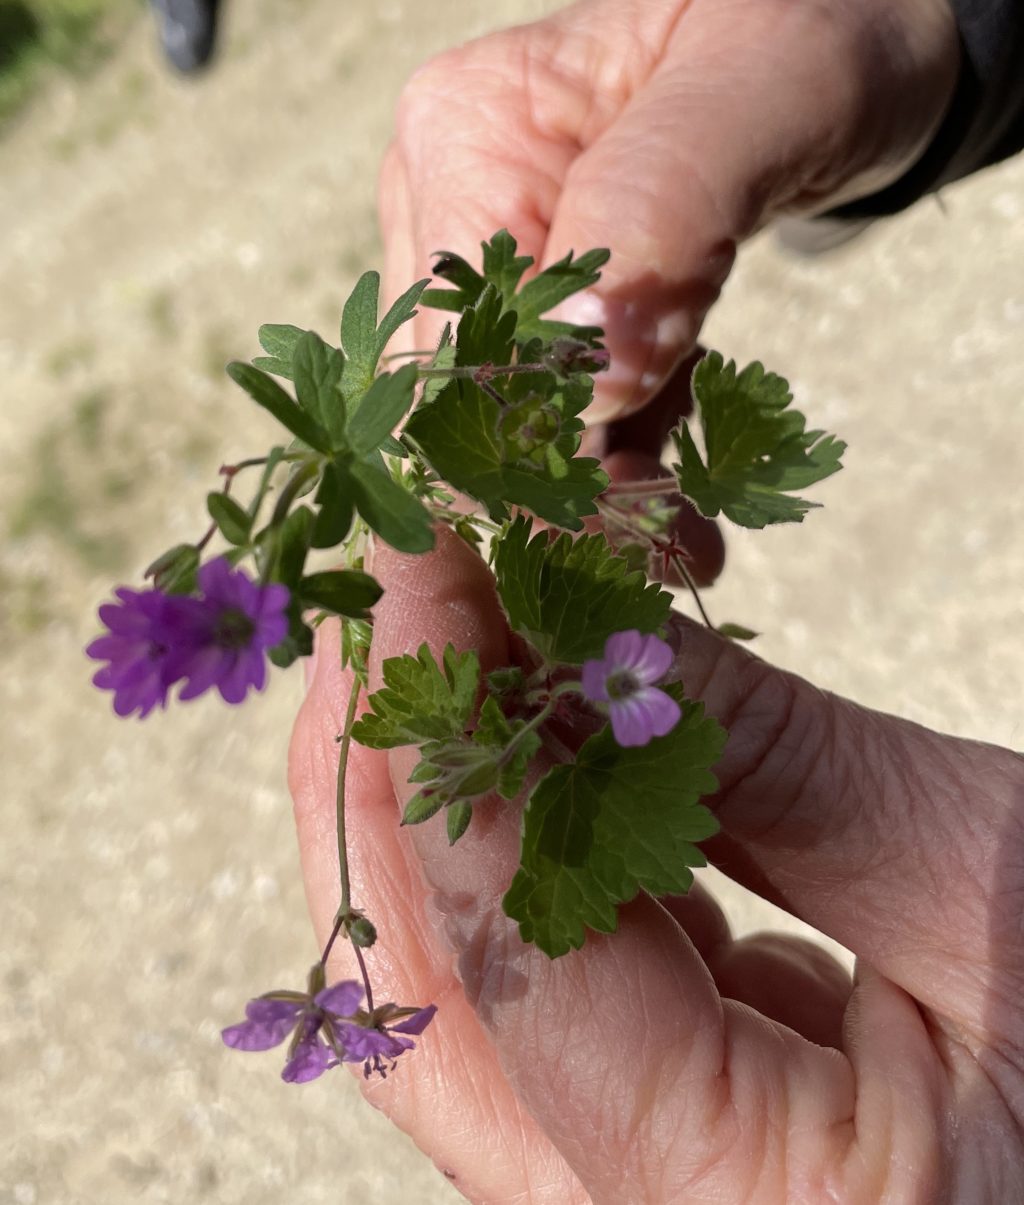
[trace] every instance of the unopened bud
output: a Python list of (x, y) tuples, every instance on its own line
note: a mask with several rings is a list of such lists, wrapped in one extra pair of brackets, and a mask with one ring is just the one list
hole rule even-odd
[(377, 934), (374, 925), (365, 917), (360, 916), (350, 923), (348, 927), (349, 936), (353, 944), (360, 948), (371, 948), (377, 940)]

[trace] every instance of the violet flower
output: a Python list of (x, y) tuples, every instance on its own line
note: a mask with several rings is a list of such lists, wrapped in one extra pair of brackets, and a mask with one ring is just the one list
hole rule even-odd
[(102, 604), (98, 614), (109, 632), (92, 641), (85, 650), (90, 658), (109, 662), (92, 677), (96, 687), (114, 691), (114, 710), (121, 717), (137, 712), (142, 719), (157, 705), (166, 706), (168, 689), (180, 677), (176, 654), (193, 626), (195, 601), (155, 590), (137, 591), (123, 587), (114, 591), (118, 602)]
[(136, 591), (123, 587), (115, 591), (118, 602), (101, 605), (98, 615), (109, 631), (89, 644), (85, 652), (92, 658), (109, 662), (92, 679), (98, 688), (114, 690), (114, 710), (123, 717), (137, 710), (141, 719), (159, 704), (165, 707), (170, 687), (182, 679), (188, 679), (179, 696), (182, 700), (192, 699), (215, 685), (227, 703), (240, 703), (250, 688), (263, 689), (266, 676), (266, 652), (287, 636), (290, 591), (281, 584), (260, 585), (251, 581), (242, 569), (233, 569), (225, 557), (204, 564), (196, 575), (202, 598), (168, 594), (158, 589)]
[(246, 1020), (222, 1030), (222, 1039), (229, 1047), (244, 1051), (262, 1051), (278, 1046), (294, 1031), (282, 1077), (286, 1082), (302, 1083), (311, 1081), (339, 1063), (344, 1052), (334, 1036), (333, 1019), (338, 1016), (348, 1016), (356, 1013), (363, 994), (362, 986), (353, 981), (343, 981), (315, 993), (275, 992), (249, 1001), (245, 1008)]
[(243, 570), (233, 568), (223, 556), (207, 563), (198, 570), (197, 581), (202, 594), (199, 607), (193, 612), (189, 641), (191, 648), (180, 664), (180, 673), (187, 681), (179, 696), (182, 701), (189, 700), (216, 686), (226, 702), (236, 704), (243, 701), (250, 687), (258, 691), (266, 684), (266, 651), (286, 638), (289, 621), (285, 613), (291, 596), (287, 587), (276, 583), (260, 585), (251, 581)]
[(307, 1083), (342, 1062), (363, 1062), (365, 1077), (375, 1071), (386, 1078), (385, 1061), (393, 1065), (401, 1054), (415, 1046), (404, 1034), (420, 1035), (437, 1012), (434, 1004), (415, 1011), (388, 1003), (368, 1013), (360, 1008), (364, 987), (355, 981), (341, 981), (328, 988), (312, 991), (323, 979), (322, 965), (315, 965), (310, 976), (310, 990), (305, 993), (280, 991), (248, 1001), (245, 1021), (222, 1030), (222, 1041), (232, 1048), (245, 1051), (261, 1051), (280, 1045), (289, 1035), (293, 1035), (282, 1077), (286, 1082)]
[[(436, 1005), (429, 1005), (412, 1013), (393, 1004), (387, 1004), (373, 1010), (372, 1014), (359, 1013), (359, 1022), (344, 1023), (336, 1027), (338, 1036), (345, 1050), (344, 1062), (363, 1062), (363, 1075), (368, 1079), (373, 1071), (386, 1078), (385, 1061), (389, 1061), (392, 1070), (398, 1057), (404, 1052), (415, 1048), (415, 1044), (401, 1034), (421, 1035), (432, 1020), (437, 1010)], [(396, 1017), (405, 1017), (398, 1024), (388, 1025), (387, 1020)]]
[(607, 705), (614, 738), (623, 747), (646, 746), (654, 737), (666, 735), (680, 719), (681, 711), (675, 700), (654, 685), (668, 672), (674, 657), (671, 647), (655, 635), (644, 635), (635, 629), (614, 633), (606, 642), (603, 658), (585, 661), (581, 672), (581, 690), (588, 700)]

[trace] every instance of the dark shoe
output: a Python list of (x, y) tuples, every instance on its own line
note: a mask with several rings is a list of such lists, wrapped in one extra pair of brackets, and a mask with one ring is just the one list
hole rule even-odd
[(157, 16), (161, 42), (167, 58), (182, 73), (192, 73), (204, 67), (210, 59), (215, 47), (218, 0), (150, 0)]

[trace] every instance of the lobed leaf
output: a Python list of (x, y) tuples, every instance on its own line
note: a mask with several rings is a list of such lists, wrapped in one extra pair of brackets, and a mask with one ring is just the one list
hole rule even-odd
[(353, 727), (353, 738), (367, 747), (385, 749), (460, 736), (466, 729), (473, 709), (480, 673), (479, 658), (474, 651), (457, 652), (450, 643), (443, 651), (441, 666), (436, 661), (425, 642), (414, 656), (408, 654), (385, 660), (382, 667), (384, 686), (368, 697), (369, 710)]
[(495, 544), (494, 565), (499, 595), (511, 627), (525, 636), (550, 661), (577, 665), (589, 658), (599, 657), (610, 634), (631, 627), (645, 633), (657, 631), (668, 621), (672, 597), (656, 583), (649, 583), (644, 572), (630, 569), (627, 561), (613, 551), (603, 534), (585, 535), (574, 540), (566, 533), (552, 541), (544, 531), (530, 538), (530, 522), (520, 516)]
[(723, 749), (726, 732), (677, 686), (669, 688), (682, 707), (682, 717), (673, 731), (641, 748), (623, 749), (616, 744), (608, 727), (586, 741), (573, 763), (556, 767), (534, 788), (523, 817), (522, 862), (502, 903), (507, 914), (518, 922), (522, 940), (535, 943), (553, 959), (584, 943), (586, 928), (611, 933), (617, 925), (617, 906), (634, 898), (642, 889), (656, 896), (686, 892), (692, 882), (691, 867), (706, 864), (696, 843), (717, 832), (717, 820), (698, 800), (718, 787), (711, 769)]
[(787, 382), (755, 361), (737, 374), (735, 363), (712, 351), (699, 363), (693, 374), (693, 393), (698, 406), (706, 453), (706, 463), (701, 457), (685, 421), (672, 433), (679, 460), (674, 468), (681, 492), (691, 499), (705, 516), (714, 517), (721, 512), (739, 525), (755, 529), (781, 522), (801, 521), (808, 510), (821, 505), (790, 494), (837, 473), (846, 444), (820, 431), (806, 431), (804, 415), (789, 408), (792, 398)]

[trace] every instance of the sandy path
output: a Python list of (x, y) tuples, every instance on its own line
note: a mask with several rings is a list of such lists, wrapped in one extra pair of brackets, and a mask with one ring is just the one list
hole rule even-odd
[[(216, 1034), (250, 988), (287, 979), (311, 957), (284, 780), (284, 754), (299, 682), (282, 679), (238, 721), (209, 701), (139, 726), (116, 723), (90, 689), (80, 647), (94, 629), (93, 608), (113, 580), (133, 577), (155, 549), (195, 534), (203, 490), (220, 460), (262, 447), (267, 430), (219, 370), (228, 358), (253, 354), (257, 324), (274, 319), (333, 329), (340, 300), (360, 269), (374, 265), (373, 180), (401, 79), (453, 29), (462, 37), (545, 7), (505, 0), (333, 6), (325, 0), (261, 0), (231, 6), (228, 53), (200, 88), (165, 77), (142, 24), (99, 78), (54, 90), (0, 146), (0, 365), (7, 391), (0, 413), (5, 537), (0, 555), (0, 630), (3, 636), (0, 745), (7, 824), (0, 862), (5, 919), (0, 1057), (8, 1078), (0, 1103), (0, 1199), (15, 1202), (281, 1202), (439, 1202), (457, 1199), (428, 1162), (359, 1101), (355, 1087), (337, 1075), (299, 1092), (279, 1083), (263, 1060), (225, 1057)], [(795, 265), (762, 241), (748, 252), (711, 324), (710, 341), (737, 358), (760, 357), (792, 379), (813, 420), (849, 439), (848, 470), (825, 488), (828, 509), (800, 530), (735, 538), (726, 582), (709, 598), (716, 615), (762, 628), (761, 652), (830, 688), (950, 731), (1021, 745), (1023, 498), (1019, 485), (1024, 373), (1024, 161), (949, 191), (947, 216), (929, 203), (824, 262)], [(764, 922), (734, 891), (730, 903), (742, 927)]]

